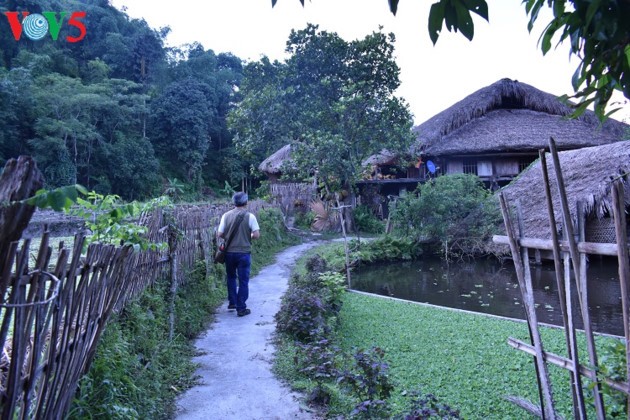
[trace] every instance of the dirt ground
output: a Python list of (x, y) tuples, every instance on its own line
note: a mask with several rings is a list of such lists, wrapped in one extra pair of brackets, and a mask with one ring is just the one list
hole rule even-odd
[(274, 348), (271, 341), (275, 330), (274, 316), (280, 308), (280, 300), (287, 287), (291, 267), (302, 253), (317, 244), (307, 243), (286, 249), (278, 255), (275, 263), (266, 267), (256, 276), (250, 279), (250, 293), (247, 304), (253, 313), (244, 317), (237, 317), (236, 311), (228, 311), (226, 302), (218, 310), (215, 324), (195, 343), (201, 355), (194, 360), (200, 365), (196, 373), (201, 377), (199, 384), (182, 395), (178, 401), (177, 419), (316, 419), (316, 415), (299, 403), (299, 396), (278, 380), (271, 371)]

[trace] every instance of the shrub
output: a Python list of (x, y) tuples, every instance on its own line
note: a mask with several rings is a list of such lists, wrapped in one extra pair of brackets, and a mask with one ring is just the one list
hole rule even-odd
[[(626, 348), (622, 341), (616, 341), (605, 346), (602, 350), (600, 357), (599, 370), (598, 375), (601, 379), (606, 378), (619, 382), (626, 382)], [(602, 392), (605, 398), (605, 404), (608, 414), (612, 417), (627, 418), (627, 408), (628, 398), (624, 393), (615, 390), (603, 382), (602, 388)], [(589, 386), (595, 386), (592, 382)]]
[(479, 248), (479, 244), (487, 240), (500, 224), (501, 220), (497, 201), (485, 187), (477, 176), (466, 174), (456, 174), (439, 177), (419, 186), (415, 194), (410, 194), (399, 200), (392, 214), (392, 220), (394, 224), (394, 232), (399, 235), (413, 237), (419, 240), (436, 242), (440, 244), (444, 253), (455, 251), (472, 252)]
[(374, 347), (369, 351), (359, 350), (354, 354), (355, 365), (353, 369), (344, 371), (338, 378), (338, 382), (347, 385), (360, 400), (351, 414), (357, 416), (364, 418), (383, 418), (387, 416), (388, 411), (386, 399), (389, 398), (394, 387), (390, 381), (388, 376), (389, 366), (384, 361), (384, 351), (380, 348)]
[(375, 216), (372, 211), (369, 207), (364, 205), (360, 205), (355, 208), (353, 212), (354, 221), (356, 229), (361, 232), (373, 234), (379, 234), (384, 232), (384, 223)]
[(461, 419), (459, 410), (455, 410), (446, 404), (441, 404), (433, 394), (428, 394), (424, 395), (417, 391), (409, 394), (412, 396), (411, 407), (411, 412), (399, 418), (406, 420), (421, 420), (434, 418), (445, 419)]
[(309, 270), (305, 275), (294, 274), (291, 278), (289, 288), (282, 300), (280, 311), (276, 314), (277, 330), (303, 343), (311, 342), (320, 339), (331, 331), (334, 321), (341, 307), (342, 295), (345, 288), (345, 281), (342, 275), (327, 270), (325, 262), (318, 256), (314, 256), (307, 261), (306, 265)]

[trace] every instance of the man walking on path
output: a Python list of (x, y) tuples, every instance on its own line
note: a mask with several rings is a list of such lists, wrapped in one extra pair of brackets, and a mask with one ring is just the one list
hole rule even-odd
[[(251, 311), (247, 307), (246, 302), (249, 296), (249, 280), (251, 264), (251, 239), (257, 239), (260, 235), (259, 225), (255, 216), (247, 211), (248, 195), (242, 192), (238, 192), (232, 197), (235, 208), (222, 215), (217, 232), (217, 237), (226, 239), (227, 245), (225, 258), (228, 299), (228, 309), (236, 309), (238, 317), (249, 315)], [(236, 280), (238, 276), (238, 288)]]

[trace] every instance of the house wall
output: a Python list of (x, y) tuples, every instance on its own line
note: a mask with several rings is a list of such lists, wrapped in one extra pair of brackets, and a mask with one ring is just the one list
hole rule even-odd
[(508, 160), (499, 160), (495, 162), (495, 167), (497, 175), (502, 176), (516, 176), (519, 172), (519, 164), (518, 160), (514, 159)]
[(447, 174), (454, 174), (463, 173), (463, 160), (448, 160), (447, 163)]
[(274, 183), (270, 185), (270, 192), (274, 203), (278, 205), (286, 216), (293, 216), (297, 212), (306, 213), (309, 209), (310, 204), (317, 196), (317, 187), (311, 183)]

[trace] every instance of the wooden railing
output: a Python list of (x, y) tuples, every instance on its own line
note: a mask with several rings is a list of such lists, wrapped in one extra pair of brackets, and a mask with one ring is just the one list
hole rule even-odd
[[(630, 397), (630, 384), (626, 381), (616, 381), (609, 378), (600, 378), (597, 374), (600, 368), (589, 312), (586, 268), (588, 254), (616, 256), (618, 260), (621, 301), (624, 323), (624, 342), (626, 349), (626, 378), (630, 378), (630, 320), (629, 316), (630, 302), (630, 276), (624, 188), (621, 178), (612, 184), (611, 190), (616, 238), (616, 243), (606, 244), (585, 242), (584, 214), (581, 203), (577, 204), (578, 224), (577, 233), (570, 214), (562, 171), (553, 138), (550, 143), (560, 200), (564, 238), (560, 240), (555, 228), (551, 228), (551, 239), (545, 240), (523, 237), (520, 216), (514, 223), (510, 205), (504, 195), (500, 193), (500, 200), (507, 236), (495, 236), (494, 242), (509, 245), (514, 263), (528, 323), (531, 344), (512, 338), (507, 339), (509, 345), (534, 357), (540, 400), (540, 407), (512, 395), (508, 399), (536, 415), (546, 419), (559, 419), (554, 402), (552, 386), (548, 372), (548, 364), (553, 364), (569, 371), (572, 390), (573, 414), (576, 419), (586, 419), (587, 414), (582, 377), (588, 378), (594, 384), (591, 388), (596, 417), (600, 419), (606, 418), (602, 388), (603, 383)], [(529, 252), (531, 250), (552, 250), (561, 306), (568, 358), (545, 351), (536, 315), (530, 268)], [(550, 226), (557, 226), (554, 214), (553, 203), (545, 153), (541, 150), (540, 157)], [(576, 329), (574, 325), (574, 314), (582, 318), (587, 351), (587, 362), (581, 361), (578, 352)], [(573, 308), (572, 285), (577, 290), (579, 307)]]

